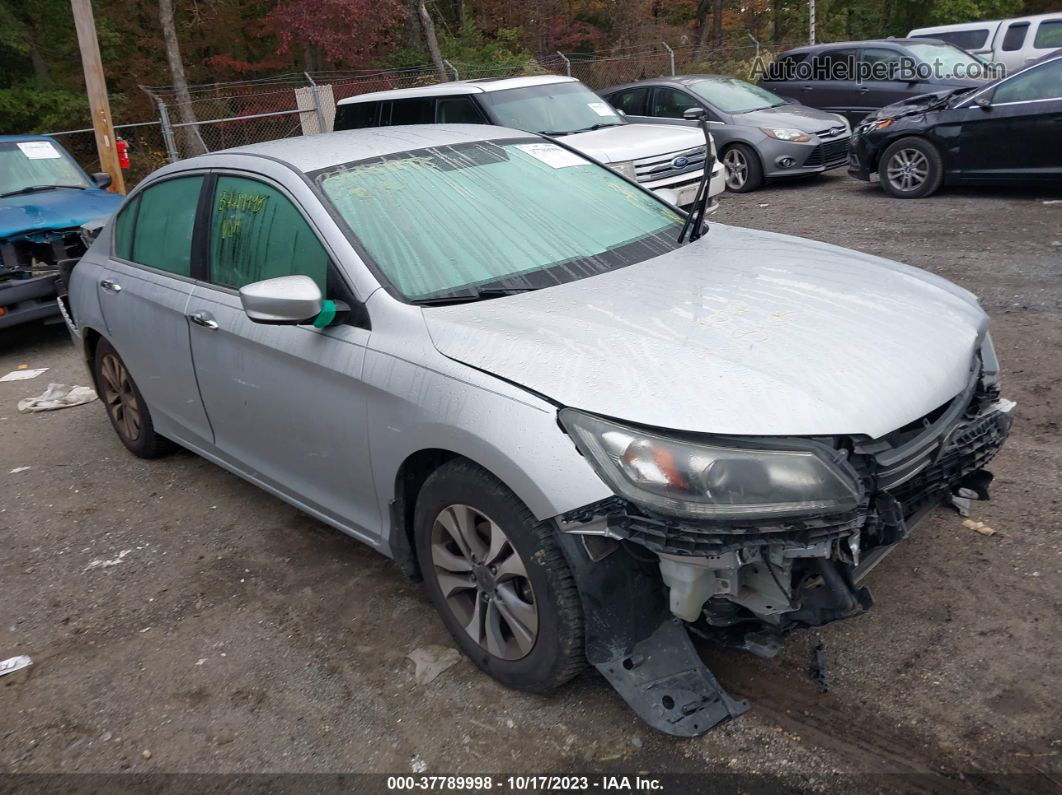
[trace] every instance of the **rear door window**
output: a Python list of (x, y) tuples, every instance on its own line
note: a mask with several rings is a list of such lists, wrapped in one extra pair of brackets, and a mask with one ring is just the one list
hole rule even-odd
[(1007, 52), (1020, 50), (1024, 43), (1029, 27), (1029, 22), (1014, 22), (1009, 25), (1006, 32), (1000, 49)]
[(360, 102), (356, 103), (337, 105), (334, 128), (336, 131), (372, 127), (378, 126), (380, 103), (376, 102)]
[(691, 96), (685, 92), (670, 88), (657, 87), (653, 91), (650, 113), (649, 115), (654, 117), (682, 119), (684, 111), (690, 108), (702, 108), (701, 104)]
[(645, 115), (646, 100), (649, 92), (649, 88), (644, 87), (640, 88), (629, 89), (612, 94), (607, 98), (611, 105), (629, 115)]
[(1062, 19), (1042, 20), (1037, 29), (1033, 46), (1037, 49), (1051, 49), (1062, 48)]
[(459, 123), (480, 124), (485, 123), (485, 119), (471, 98), (467, 96), (458, 96), (454, 97), (441, 97), (436, 100), (436, 114), (435, 119), (437, 123)]
[(390, 125), (428, 124), (434, 122), (434, 100), (430, 98), (415, 98), (413, 99), (396, 100), (391, 103)]
[(812, 63), (812, 76), (813, 80), (838, 81), (850, 81), (855, 79), (856, 49), (836, 49), (822, 52), (815, 57)]
[(790, 54), (784, 54), (775, 60), (767, 67), (764, 79), (768, 81), (780, 81), (795, 80), (799, 79), (797, 72), (797, 65), (806, 61), (806, 53), (792, 53)]
[(116, 255), (133, 262), (186, 277), (191, 275), (191, 257), (192, 239), (200, 191), (203, 181), (203, 176), (191, 176), (165, 180), (144, 190), (135, 201), (124, 209), (116, 227)]
[(257, 180), (228, 176), (219, 176), (214, 194), (210, 231), (210, 281), (215, 284), (236, 289), (257, 281), (283, 276), (304, 275), (311, 277), (325, 293), (327, 284), (328, 255), (311, 227), (293, 203), (278, 190)]

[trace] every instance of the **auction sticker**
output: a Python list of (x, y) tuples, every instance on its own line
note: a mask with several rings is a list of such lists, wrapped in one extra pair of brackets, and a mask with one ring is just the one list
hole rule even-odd
[(611, 117), (616, 115), (614, 110), (605, 102), (592, 102), (587, 105), (599, 115), (605, 117)]
[(18, 142), (17, 145), (26, 157), (30, 159), (56, 159), (61, 158), (61, 155), (49, 141), (30, 141), (28, 142)]
[(586, 165), (587, 161), (574, 153), (554, 144), (548, 143), (535, 143), (531, 144), (519, 144), (515, 147), (556, 169), (574, 166)]

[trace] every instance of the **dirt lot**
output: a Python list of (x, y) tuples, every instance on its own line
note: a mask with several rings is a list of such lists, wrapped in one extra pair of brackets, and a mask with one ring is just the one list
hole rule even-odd
[[(704, 737), (683, 741), (656, 734), (640, 723), (602, 680), (588, 673), (549, 699), (506, 691), (463, 660), (427, 686), (415, 686), (407, 653), (426, 644), (452, 644), (418, 586), (406, 582), (388, 561), (220, 469), (185, 452), (151, 463), (125, 453), (98, 403), (43, 415), (19, 415), (14, 404), (54, 381), (85, 384), (87, 377), (60, 327), (22, 329), (0, 335), (0, 375), (22, 364), (52, 369), (35, 381), (0, 383), (0, 658), (27, 653), (35, 660), (29, 676), (0, 678), (0, 772), (305, 772), (552, 773), (566, 770), (706, 774), (752, 774), (799, 789), (852, 788), (958, 790), (977, 785), (1009, 790), (1050, 789), (1062, 783), (1062, 576), (1062, 205), (1042, 203), (1056, 194), (952, 191), (926, 201), (892, 201), (870, 186), (836, 175), (725, 199), (715, 220), (811, 237), (926, 267), (977, 293), (994, 318), (994, 337), (1004, 370), (1004, 394), (1020, 404), (1014, 435), (995, 464), (994, 500), (975, 505), (974, 516), (1000, 531), (990, 538), (963, 527), (956, 514), (940, 509), (867, 579), (878, 605), (862, 618), (793, 637), (785, 652), (773, 662), (705, 648), (704, 656), (728, 689), (752, 701), (750, 713)], [(828, 648), (832, 688), (824, 695), (806, 675), (810, 649), (819, 641)]]

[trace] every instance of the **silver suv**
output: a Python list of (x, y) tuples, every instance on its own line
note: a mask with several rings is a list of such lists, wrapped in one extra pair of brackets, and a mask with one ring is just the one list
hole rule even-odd
[(935, 504), (987, 494), (987, 465), (1009, 433), (1013, 404), (1000, 398), (987, 318), (972, 294), (924, 271), (822, 243), (723, 225), (689, 230), (687, 217), (649, 192), (562, 146), (512, 129), (457, 125), (375, 129), (275, 141), (179, 161), (141, 182), (71, 274), (68, 321), (120, 440), (135, 455), (154, 458), (178, 443), (369, 545), (419, 579), (461, 649), (484, 671), (512, 687), (546, 692), (593, 664), (647, 722), (671, 735), (697, 735), (746, 708), (726, 694), (696, 654), (685, 627), (764, 656), (775, 653), (786, 632), (858, 614), (872, 604), (862, 578)]

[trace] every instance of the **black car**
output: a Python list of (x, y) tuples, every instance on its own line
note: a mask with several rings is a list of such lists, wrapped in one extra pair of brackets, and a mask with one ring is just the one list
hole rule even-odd
[(886, 39), (807, 46), (784, 51), (768, 68), (758, 85), (779, 95), (819, 109), (844, 115), (854, 127), (868, 114), (887, 105), (927, 93), (958, 88), (983, 86), (996, 75), (989, 64), (950, 44), (929, 39)]
[(960, 89), (938, 92), (884, 107), (856, 127), (850, 142), (849, 174), (866, 181), (877, 171), (882, 188), (890, 195), (901, 198), (919, 198), (930, 195), (943, 184), (996, 184), (1006, 182), (1062, 183), (1062, 53), (980, 89)]

